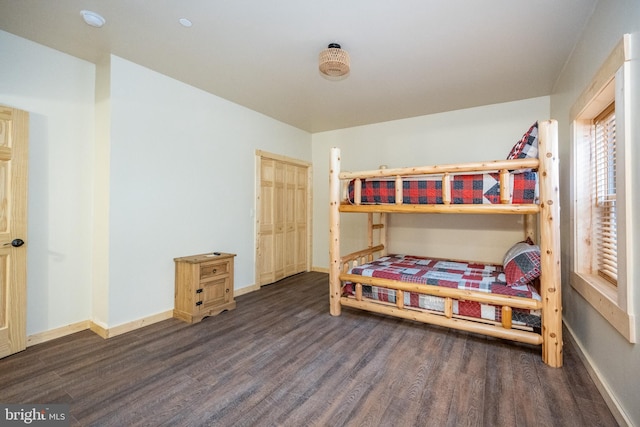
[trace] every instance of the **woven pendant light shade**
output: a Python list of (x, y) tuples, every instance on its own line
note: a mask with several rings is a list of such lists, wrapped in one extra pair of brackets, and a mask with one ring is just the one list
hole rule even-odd
[(319, 69), (322, 74), (331, 77), (339, 77), (348, 74), (350, 70), (350, 60), (349, 55), (346, 51), (342, 50), (340, 45), (336, 43), (330, 43), (327, 48), (319, 53)]

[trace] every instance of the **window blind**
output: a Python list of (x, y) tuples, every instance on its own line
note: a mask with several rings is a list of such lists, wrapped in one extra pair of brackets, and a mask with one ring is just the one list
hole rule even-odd
[(617, 226), (616, 203), (616, 136), (615, 105), (613, 103), (594, 119), (593, 158), (595, 189), (595, 216), (598, 220), (594, 228), (597, 247), (596, 253), (598, 274), (613, 284), (617, 284)]

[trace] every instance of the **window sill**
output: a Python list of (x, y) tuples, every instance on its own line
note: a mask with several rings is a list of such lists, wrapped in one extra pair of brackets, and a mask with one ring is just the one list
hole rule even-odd
[(618, 305), (617, 301), (618, 299), (616, 291), (607, 281), (600, 277), (593, 275), (586, 275), (573, 272), (571, 279), (571, 286), (590, 304), (622, 335), (631, 343), (636, 343), (636, 338), (634, 317)]

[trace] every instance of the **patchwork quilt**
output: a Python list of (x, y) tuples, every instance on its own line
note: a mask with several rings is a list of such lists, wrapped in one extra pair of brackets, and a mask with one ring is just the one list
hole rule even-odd
[[(500, 204), (500, 182), (498, 173), (484, 173), (486, 174), (454, 175), (451, 181), (451, 204)], [(442, 204), (442, 176), (431, 176), (427, 178), (404, 178), (403, 183), (403, 204)], [(510, 187), (511, 193), (509, 199), (512, 204), (532, 204), (538, 202), (537, 181), (537, 172), (533, 171), (510, 173)], [(395, 204), (395, 180), (388, 178), (362, 180), (362, 204)], [(349, 182), (348, 197), (350, 203), (354, 203), (354, 181)]]
[[(530, 283), (511, 287), (507, 285), (504, 271), (502, 265), (468, 263), (407, 255), (389, 255), (351, 269), (349, 273), (358, 275), (461, 289), (515, 296), (541, 300), (539, 293)], [(501, 307), (472, 301), (454, 301), (453, 310), (454, 314), (493, 321), (501, 322)], [(404, 292), (404, 305), (440, 312), (444, 312), (444, 298), (411, 292)], [(512, 323), (533, 328), (535, 332), (540, 332), (541, 314), (539, 310), (512, 309)], [(396, 302), (396, 291), (376, 286), (363, 285), (363, 297), (392, 303)], [(355, 295), (354, 283), (346, 283), (343, 287), (343, 296)]]

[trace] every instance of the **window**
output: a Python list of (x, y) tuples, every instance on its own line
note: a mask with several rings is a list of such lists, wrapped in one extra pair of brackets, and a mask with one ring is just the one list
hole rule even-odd
[(631, 294), (633, 284), (626, 279), (631, 277), (633, 265), (627, 254), (631, 254), (631, 241), (626, 230), (631, 230), (631, 212), (627, 213), (627, 207), (631, 207), (631, 163), (625, 154), (630, 151), (627, 147), (631, 140), (629, 124), (632, 116), (629, 83), (631, 62), (628, 56), (629, 37), (625, 36), (602, 66), (591, 83), (571, 110), (572, 124), (572, 195), (571, 218), (573, 222), (571, 241), (573, 246), (573, 263), (570, 276), (571, 286), (585, 298), (612, 326), (633, 344), (636, 340)]

